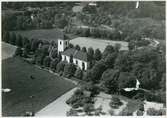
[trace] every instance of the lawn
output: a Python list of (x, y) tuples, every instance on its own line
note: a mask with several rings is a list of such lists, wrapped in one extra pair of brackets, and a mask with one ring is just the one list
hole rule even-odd
[(50, 42), (51, 41), (55, 41), (56, 43), (59, 38), (62, 39), (63, 37), (63, 32), (58, 29), (40, 29), (38, 30), (32, 30), (18, 31), (11, 31), (11, 34), (13, 32), (17, 34), (19, 34), (24, 37), (27, 37), (29, 39), (33, 39), (31, 38), (35, 39), (46, 40)]
[[(16, 58), (9, 58), (2, 61), (2, 88), (10, 88), (11, 92), (6, 93), (2, 93), (2, 115), (5, 116), (21, 116), (27, 111), (32, 111), (36, 112), (40, 110), (60, 96), (62, 95), (66, 92), (75, 87), (76, 86), (72, 83), (68, 81), (66, 81), (57, 76), (43, 70), (41, 70), (29, 64), (18, 57), (14, 57)], [(34, 79), (30, 79), (30, 76), (33, 76)], [(30, 97), (33, 96), (32, 98)]]
[(1, 42), (1, 44), (2, 48), (1, 46), (2, 52), (2, 59), (5, 59), (13, 56), (17, 47), (7, 43), (3, 42)]
[(128, 50), (128, 42), (122, 41), (117, 41), (107, 40), (95, 38), (81, 37), (77, 37), (79, 38), (76, 38), (72, 40), (70, 40), (70, 43), (74, 44), (72, 45), (77, 45), (77, 44), (82, 47), (86, 46), (85, 47), (87, 48), (92, 47), (95, 51), (95, 49), (99, 48), (101, 52), (103, 52), (107, 45), (111, 45), (113, 46), (118, 43), (119, 44), (121, 45), (121, 49), (119, 50)]

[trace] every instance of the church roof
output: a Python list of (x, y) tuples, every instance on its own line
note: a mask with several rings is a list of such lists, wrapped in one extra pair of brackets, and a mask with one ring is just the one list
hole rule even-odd
[(73, 48), (69, 48), (71, 49), (68, 49), (63, 52), (62, 51), (62, 55), (71, 56), (72, 54), (73, 58), (74, 58), (85, 61), (88, 61), (87, 53), (80, 51), (77, 50)]

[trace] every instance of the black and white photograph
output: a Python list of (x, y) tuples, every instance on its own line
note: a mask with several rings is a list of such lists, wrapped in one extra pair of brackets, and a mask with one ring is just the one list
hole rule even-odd
[(131, 116), (135, 117), (142, 116), (146, 117), (153, 116), (159, 116), (164, 118), (166, 115), (166, 1), (147, 1), (141, 0), (137, 1), (133, 0), (125, 1), (99, 1), (93, 0), (83, 1), (63, 1), (59, 0), (51, 1), (20, 1), (11, 1), (5, 0), (1, 2), (1, 107), (2, 117), (51, 117), (61, 117), (76, 116), (81, 117), (86, 116), (97, 116), (101, 117), (112, 116)]

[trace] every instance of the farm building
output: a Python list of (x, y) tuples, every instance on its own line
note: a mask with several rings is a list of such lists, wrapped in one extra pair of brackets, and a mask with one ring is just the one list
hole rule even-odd
[(89, 65), (87, 54), (86, 52), (79, 51), (73, 48), (66, 49), (69, 45), (69, 40), (65, 39), (59, 39), (58, 42), (58, 53), (62, 52), (61, 53), (62, 57), (62, 61), (67, 61), (69, 64), (71, 56), (72, 58), (72, 62), (83, 70), (87, 70), (87, 69)]
[(69, 63), (70, 61), (71, 55), (73, 59), (73, 63), (77, 65), (79, 67), (84, 70), (88, 70), (87, 69), (89, 65), (88, 58), (86, 52), (79, 51), (73, 48), (68, 49), (69, 43), (75, 45), (79, 45), (81, 47), (86, 47), (87, 49), (91, 47), (95, 50), (98, 49), (102, 52), (103, 52), (107, 45), (110, 45), (115, 46), (117, 44), (121, 45), (120, 46), (120, 50), (128, 50), (128, 43), (124, 41), (113, 41), (98, 39), (91, 38), (85, 37), (79, 37), (75, 38), (71, 40), (65, 39), (66, 38), (62, 39), (58, 39), (58, 53), (61, 52), (62, 56), (62, 61), (67, 61)]

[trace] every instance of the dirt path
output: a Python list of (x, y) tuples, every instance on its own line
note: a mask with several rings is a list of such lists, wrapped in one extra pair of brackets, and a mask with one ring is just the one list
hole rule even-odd
[(38, 112), (37, 112), (35, 116), (66, 116), (66, 112), (69, 111), (70, 108), (71, 107), (66, 104), (66, 100), (70, 98), (75, 90), (78, 89), (76, 88), (78, 87), (74, 88), (63, 95), (61, 96), (53, 102), (48, 105)]

